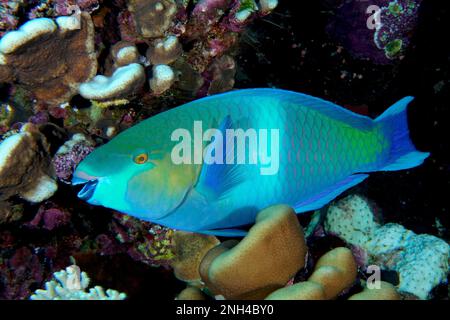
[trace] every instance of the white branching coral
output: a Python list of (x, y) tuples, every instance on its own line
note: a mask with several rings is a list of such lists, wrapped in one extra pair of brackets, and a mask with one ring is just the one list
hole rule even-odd
[(126, 298), (126, 294), (110, 289), (105, 290), (100, 286), (96, 286), (87, 290), (90, 282), (88, 275), (84, 272), (82, 272), (78, 266), (72, 265), (63, 270), (54, 273), (53, 276), (55, 278), (45, 284), (45, 290), (39, 289), (29, 298), (32, 300), (123, 300)]

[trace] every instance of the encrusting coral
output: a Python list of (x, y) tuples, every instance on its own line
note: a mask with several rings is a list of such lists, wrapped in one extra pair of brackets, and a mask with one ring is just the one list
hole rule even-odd
[(70, 179), (76, 166), (92, 151), (94, 151), (93, 142), (88, 139), (85, 135), (81, 134), (75, 134), (72, 138), (64, 143), (57, 151), (52, 161), (56, 176), (62, 181), (66, 183), (70, 183)]
[(120, 41), (113, 46), (111, 50), (116, 69), (119, 67), (125, 66), (134, 63), (138, 63), (140, 58), (139, 53), (135, 45), (131, 43), (124, 41)]
[(158, 65), (153, 67), (153, 75), (149, 82), (152, 92), (156, 95), (160, 95), (166, 91), (171, 88), (172, 85), (175, 81), (175, 75), (171, 67), (166, 65)]
[(354, 194), (330, 206), (324, 223), (325, 231), (346, 241), (358, 257), (362, 267), (374, 264), (384, 269), (397, 271), (401, 280), (398, 286), (399, 291), (412, 294), (422, 299), (427, 299), (432, 289), (447, 278), (450, 249), (446, 242), (434, 236), (425, 234), (418, 235), (398, 224), (391, 223), (384, 225), (378, 223), (373, 209), (367, 200)]
[(0, 40), (0, 82), (12, 83), (32, 93), (37, 100), (50, 104), (58, 104), (68, 101), (73, 95), (78, 94), (78, 85), (90, 79), (97, 73), (97, 57), (94, 42), (94, 27), (90, 15), (82, 12), (79, 16), (61, 17), (57, 18), (56, 22), (48, 18), (40, 18), (28, 21), (19, 30), (6, 33)]

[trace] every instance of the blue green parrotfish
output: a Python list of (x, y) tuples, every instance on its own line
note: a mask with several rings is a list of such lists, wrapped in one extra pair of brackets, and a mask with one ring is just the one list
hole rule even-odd
[[(88, 155), (79, 165), (74, 173), (73, 184), (85, 184), (78, 196), (91, 204), (104, 206), (141, 219), (180, 230), (224, 236), (241, 236), (246, 234), (238, 227), (253, 223), (258, 212), (268, 206), (281, 203), (289, 205), (299, 213), (321, 208), (343, 192), (366, 179), (370, 172), (401, 170), (419, 166), (430, 154), (417, 151), (409, 137), (406, 107), (413, 98), (407, 97), (394, 104), (375, 120), (356, 114), (330, 102), (304, 94), (276, 89), (246, 89), (208, 97), (191, 102), (149, 118), (120, 134)], [(233, 145), (237, 139), (232, 135), (233, 129), (246, 133), (245, 159), (253, 159), (253, 162), (225, 161), (236, 160), (237, 149)], [(210, 132), (208, 137), (196, 137), (194, 132), (197, 125), (202, 124), (202, 133)], [(258, 138), (264, 138), (257, 142), (268, 149), (263, 159), (261, 148), (250, 147)], [(269, 165), (266, 160), (272, 158), (275, 171), (268, 175), (263, 172)], [(181, 130), (192, 137), (192, 141), (182, 141), (182, 135), (173, 135)], [(193, 161), (174, 161), (174, 151), (178, 148), (180, 158)], [(225, 147), (222, 151), (211, 147), (220, 143)], [(250, 132), (265, 133), (254, 136)], [(204, 147), (198, 150), (198, 142)], [(179, 148), (182, 142), (186, 149)]]

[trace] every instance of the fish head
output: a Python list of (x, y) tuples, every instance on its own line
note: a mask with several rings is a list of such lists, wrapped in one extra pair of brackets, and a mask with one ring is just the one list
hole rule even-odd
[(72, 184), (85, 184), (77, 196), (93, 205), (99, 205), (119, 211), (144, 220), (156, 222), (168, 215), (183, 203), (189, 191), (195, 183), (197, 173), (192, 166), (180, 165), (175, 165), (170, 156), (170, 148), (150, 143), (131, 134), (126, 134), (130, 128), (106, 144), (97, 148), (84, 159), (78, 166), (73, 175)]

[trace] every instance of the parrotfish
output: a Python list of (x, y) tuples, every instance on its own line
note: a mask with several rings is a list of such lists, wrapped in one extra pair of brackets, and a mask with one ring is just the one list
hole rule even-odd
[[(413, 97), (406, 97), (396, 103), (375, 119), (354, 113), (333, 103), (304, 94), (276, 89), (245, 89), (203, 98), (153, 116), (126, 130), (92, 152), (81, 162), (74, 173), (73, 184), (85, 184), (77, 196), (91, 204), (104, 206), (141, 219), (179, 230), (223, 236), (241, 236), (246, 234), (240, 227), (254, 223), (257, 213), (264, 208), (276, 204), (287, 204), (299, 213), (321, 208), (346, 190), (363, 181), (372, 172), (408, 169), (422, 164), (429, 154), (416, 149), (409, 136), (407, 107)], [(239, 139), (237, 133), (244, 134)]]

